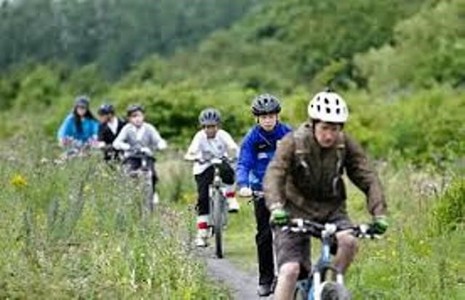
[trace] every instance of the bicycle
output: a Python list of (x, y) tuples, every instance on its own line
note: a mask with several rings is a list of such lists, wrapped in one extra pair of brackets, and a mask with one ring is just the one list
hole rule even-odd
[[(319, 258), (309, 274), (307, 278), (298, 281), (295, 288), (293, 299), (306, 300), (347, 300), (351, 299), (350, 293), (344, 285), (344, 276), (331, 262), (331, 256), (330, 249), (338, 231), (351, 230), (353, 235), (358, 238), (366, 238), (373, 239), (378, 237), (370, 225), (364, 224), (355, 226), (339, 227), (334, 224), (325, 224), (325, 225), (302, 219), (292, 219), (289, 224), (282, 227), (281, 230), (288, 230), (294, 233), (309, 235), (321, 239), (321, 253)], [(330, 271), (336, 274), (336, 281), (331, 280), (327, 276)]]
[(65, 140), (64, 145), (64, 152), (60, 155), (58, 159), (54, 160), (55, 164), (59, 165), (76, 158), (80, 158), (89, 157), (93, 150), (97, 149), (93, 142), (94, 141), (84, 142), (70, 138)]
[(142, 211), (145, 211), (147, 208), (149, 212), (153, 212), (155, 208), (153, 184), (152, 180), (153, 172), (149, 164), (149, 160), (155, 160), (152, 156), (145, 153), (139, 150), (136, 150), (125, 158), (127, 159), (139, 159), (141, 162), (140, 166), (137, 170), (132, 169), (130, 165), (127, 165), (123, 168), (126, 175), (132, 178), (137, 179), (141, 182), (142, 186), (142, 190), (144, 195), (144, 199), (142, 207)]
[(211, 230), (211, 235), (215, 237), (215, 256), (220, 259), (224, 257), (223, 244), (223, 230), (226, 226), (228, 221), (228, 205), (226, 197), (224, 193), (224, 185), (220, 175), (221, 171), (220, 170), (224, 162), (231, 163), (235, 161), (224, 157), (222, 158), (213, 158), (208, 160), (194, 159), (186, 159), (189, 161), (193, 161), (202, 164), (210, 163), (214, 168), (214, 178), (212, 183), (209, 187), (209, 219), (210, 221), (209, 226)]

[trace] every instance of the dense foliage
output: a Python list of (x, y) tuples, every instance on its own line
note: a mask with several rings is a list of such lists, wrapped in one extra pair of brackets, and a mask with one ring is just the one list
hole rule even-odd
[[(147, 106), (149, 120), (155, 123), (162, 133), (176, 145), (184, 147), (195, 130), (197, 113), (206, 106), (216, 106), (222, 111), (225, 118), (224, 126), (239, 138), (254, 121), (248, 112), (248, 106), (254, 95), (265, 91), (277, 94), (284, 102), (283, 119), (295, 125), (306, 119), (306, 106), (310, 95), (327, 85), (333, 85), (348, 100), (352, 115), (349, 127), (376, 158), (395, 154), (402, 160), (438, 162), (454, 160), (464, 152), (465, 132), (461, 120), (465, 112), (465, 96), (463, 92), (465, 47), (464, 0), (438, 1), (378, 1), (360, 0), (347, 2), (291, 0), (262, 2), (228, 30), (218, 30), (194, 49), (179, 51), (170, 58), (163, 57), (164, 51), (154, 47), (158, 52), (134, 66), (118, 81), (108, 81), (96, 55), (81, 63), (91, 63), (76, 70), (59, 55), (43, 50), (57, 61), (45, 64), (29, 63), (25, 60), (21, 65), (3, 74), (0, 80), (0, 106), (9, 115), (0, 131), (3, 136), (15, 134), (39, 123), (46, 133), (53, 136), (59, 123), (70, 108), (74, 95), (86, 93), (92, 96), (94, 107), (107, 99), (115, 103), (121, 112), (129, 103), (139, 102)], [(127, 10), (126, 17), (140, 14), (143, 4), (139, 4)], [(139, 49), (138, 44), (128, 41), (132, 49)], [(226, 4), (220, 1), (217, 7), (226, 10)], [(105, 42), (105, 47), (115, 50), (119, 49)], [(80, 6), (90, 5), (88, 1), (79, 1)], [(243, 1), (242, 8), (246, 6), (255, 1)], [(16, 4), (10, 4), (3, 9), (14, 9)], [(120, 10), (116, 0), (114, 10)], [(32, 112), (37, 114), (30, 118)]]
[(107, 75), (117, 76), (152, 52), (171, 54), (179, 47), (192, 45), (216, 29), (226, 27), (239, 18), (259, 1), (253, 0), (174, 0), (153, 1), (135, 0), (85, 0), (81, 1), (27, 0), (0, 0), (0, 37), (0, 69), (26, 61), (43, 62), (54, 60), (64, 61), (74, 65), (83, 65), (96, 62)]

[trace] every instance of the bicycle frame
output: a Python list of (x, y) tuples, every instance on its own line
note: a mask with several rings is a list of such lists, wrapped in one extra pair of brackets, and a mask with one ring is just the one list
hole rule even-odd
[(223, 245), (222, 236), (223, 229), (227, 224), (228, 220), (227, 201), (224, 191), (225, 186), (224, 185), (220, 173), (220, 168), (225, 161), (231, 161), (226, 158), (215, 158), (207, 160), (202, 160), (195, 158), (185, 158), (189, 161), (194, 161), (203, 164), (210, 163), (214, 169), (214, 175), (213, 182), (209, 186), (209, 225), (212, 234), (215, 238), (216, 256), (219, 258), (223, 258)]
[[(227, 223), (227, 219), (226, 200), (223, 189), (224, 187), (223, 182), (220, 176), (220, 167), (223, 161), (219, 160), (213, 160), (212, 162), (214, 169), (214, 179), (210, 187), (210, 193), (209, 191), (210, 199), (210, 220), (214, 220), (214, 205), (220, 205), (222, 213), (223, 225), (224, 227)], [(214, 199), (220, 200), (220, 203), (215, 203)]]
[[(336, 290), (344, 296), (349, 295), (347, 290), (344, 286), (344, 278), (342, 272), (332, 265), (330, 249), (332, 240), (334, 239), (338, 231), (347, 230), (352, 230), (352, 234), (356, 237), (361, 238), (377, 238), (371, 226), (365, 224), (357, 226), (351, 226), (342, 228), (338, 228), (335, 224), (327, 224), (323, 225), (315, 223), (311, 221), (300, 219), (292, 219), (288, 226), (283, 227), (283, 230), (288, 230), (295, 233), (304, 234), (317, 237), (321, 239), (321, 253), (319, 258), (306, 279), (300, 280), (296, 283), (295, 292), (295, 296), (299, 296), (309, 300), (321, 300), (325, 290), (328, 291), (332, 288), (326, 285), (335, 286)], [(336, 274), (336, 281), (326, 279), (328, 270)]]
[(344, 285), (343, 274), (332, 265), (331, 260), (331, 255), (330, 251), (331, 243), (331, 238), (335, 236), (336, 230), (336, 226), (332, 224), (327, 224), (322, 232), (321, 251), (320, 257), (318, 259), (315, 267), (310, 273), (308, 278), (303, 281), (307, 281), (307, 285), (308, 297), (309, 300), (320, 300), (323, 285), (326, 280), (326, 276), (328, 271), (332, 271), (336, 273), (336, 282), (342, 285)]

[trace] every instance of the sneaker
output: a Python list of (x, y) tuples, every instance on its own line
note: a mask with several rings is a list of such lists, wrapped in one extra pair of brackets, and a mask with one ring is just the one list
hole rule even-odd
[(157, 192), (156, 191), (153, 195), (153, 204), (159, 204), (159, 196)]
[(205, 238), (197, 236), (195, 240), (195, 243), (196, 247), (203, 248), (208, 246), (207, 240)]
[(208, 245), (208, 240), (209, 234), (208, 229), (198, 229), (197, 234), (195, 241), (196, 246), (199, 247), (207, 247)]
[(237, 213), (239, 211), (240, 207), (238, 202), (236, 198), (234, 197), (232, 198), (227, 198), (228, 204), (228, 211), (231, 213)]
[(259, 297), (267, 297), (271, 295), (272, 293), (272, 284), (260, 284), (257, 289), (257, 293)]

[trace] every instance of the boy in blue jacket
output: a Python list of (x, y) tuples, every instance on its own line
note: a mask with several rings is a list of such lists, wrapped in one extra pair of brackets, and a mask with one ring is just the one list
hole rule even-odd
[(257, 119), (258, 124), (251, 128), (243, 140), (241, 147), (237, 164), (237, 182), (239, 189), (239, 195), (242, 197), (254, 197), (254, 205), (257, 227), (256, 242), (258, 254), (259, 272), (259, 284), (257, 292), (259, 296), (264, 297), (268, 296), (273, 292), (274, 276), (274, 259), (272, 245), (272, 232), (269, 224), (270, 218), (270, 213), (265, 204), (265, 200), (262, 194), (262, 183), (267, 167), (274, 155), (278, 141), (293, 129), (289, 126), (279, 122), (278, 116), (281, 110), (280, 102), (278, 98), (269, 94), (262, 94), (254, 99), (251, 107), (252, 113)]

